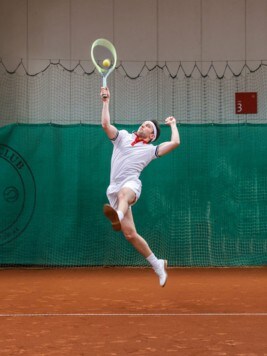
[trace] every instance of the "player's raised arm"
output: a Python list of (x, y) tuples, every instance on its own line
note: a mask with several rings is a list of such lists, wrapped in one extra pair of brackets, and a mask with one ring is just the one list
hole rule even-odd
[(109, 107), (110, 93), (108, 88), (106, 87), (107, 88), (102, 87), (101, 90), (100, 94), (103, 104), (101, 120), (101, 123), (104, 130), (109, 138), (109, 139), (113, 139), (116, 137), (118, 129), (110, 123), (110, 116)]
[(173, 150), (179, 146), (180, 142), (180, 138), (178, 130), (176, 124), (176, 119), (172, 116), (165, 119), (165, 124), (170, 126), (171, 130), (171, 139), (172, 140), (161, 143), (158, 147), (158, 156), (162, 156), (165, 155)]

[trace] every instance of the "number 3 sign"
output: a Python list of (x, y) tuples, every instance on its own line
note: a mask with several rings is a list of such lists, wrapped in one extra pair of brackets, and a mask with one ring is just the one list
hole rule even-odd
[(235, 93), (235, 113), (238, 114), (257, 114), (257, 92), (237, 92), (239, 93)]

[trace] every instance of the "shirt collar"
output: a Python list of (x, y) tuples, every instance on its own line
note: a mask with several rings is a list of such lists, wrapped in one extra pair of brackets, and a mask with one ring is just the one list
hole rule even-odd
[(133, 146), (138, 143), (141, 142), (143, 142), (143, 144), (148, 144), (148, 142), (147, 142), (142, 139), (135, 133), (132, 133), (135, 135), (135, 139), (131, 142), (131, 146)]

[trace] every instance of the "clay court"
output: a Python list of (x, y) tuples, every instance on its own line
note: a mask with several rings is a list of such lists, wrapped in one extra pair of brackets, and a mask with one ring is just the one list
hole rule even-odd
[(1, 269), (0, 276), (1, 320), (0, 324), (1, 344), (1, 355), (162, 355), (209, 355), (214, 356), (231, 355), (250, 356), (267, 355), (266, 331), (267, 327), (267, 303), (266, 296), (267, 268), (186, 269), (178, 268), (169, 269), (169, 279), (165, 288), (160, 288), (156, 277), (151, 269), (125, 268), (85, 268), (83, 269)]

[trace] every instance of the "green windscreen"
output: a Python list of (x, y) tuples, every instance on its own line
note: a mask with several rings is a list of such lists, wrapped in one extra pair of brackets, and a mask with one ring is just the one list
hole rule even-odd
[[(267, 260), (267, 125), (214, 125), (208, 124), (190, 125), (184, 124), (179, 127), (181, 146), (168, 155), (153, 161), (142, 173), (143, 191), (137, 204), (132, 208), (138, 232), (146, 239), (154, 253), (161, 258), (167, 258), (170, 266), (234, 266), (265, 265)], [(109, 182), (110, 162), (112, 151), (112, 145), (99, 125), (61, 125), (37, 124), (15, 125), (0, 127), (0, 265), (77, 266), (100, 266), (105, 265), (140, 266), (147, 265), (145, 261), (124, 238), (121, 232), (115, 233), (102, 213), (102, 205), (108, 201), (105, 194)], [(170, 139), (170, 127), (163, 127), (159, 143)], [(136, 126), (120, 124), (119, 129), (135, 130)]]

